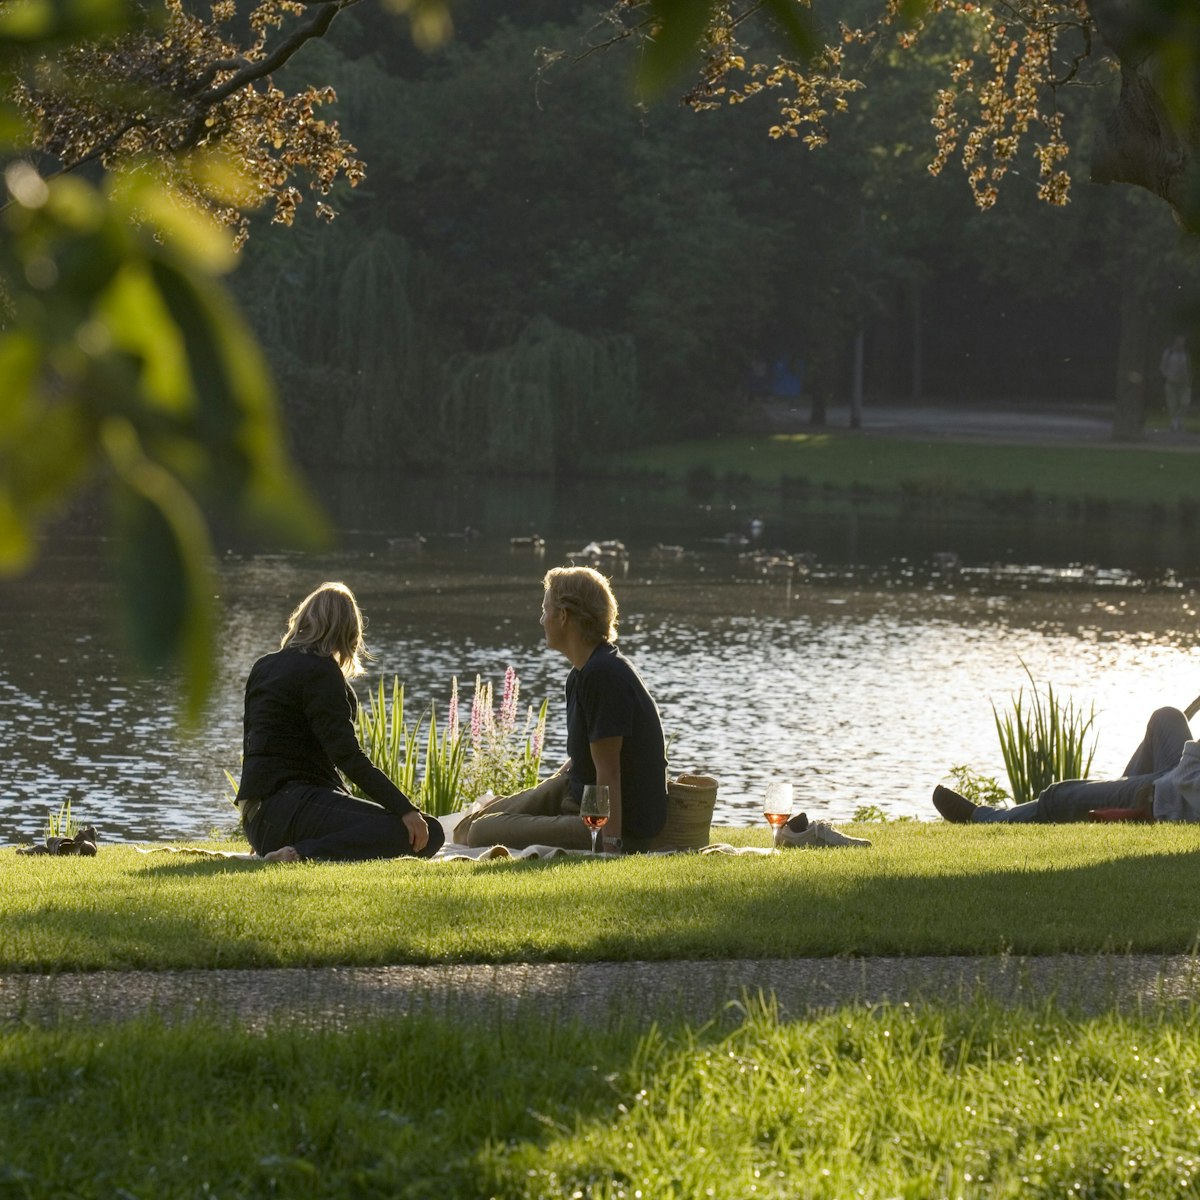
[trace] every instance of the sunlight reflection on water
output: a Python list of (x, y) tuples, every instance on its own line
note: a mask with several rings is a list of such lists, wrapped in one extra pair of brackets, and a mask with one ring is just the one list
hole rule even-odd
[[(1039, 681), (1098, 710), (1099, 745), (1093, 775), (1120, 771), (1153, 706), (1187, 704), (1200, 690), (1195, 610), (1187, 588), (1100, 588), (1082, 579), (1060, 588), (989, 591), (984, 580), (945, 581), (919, 573), (877, 570), (787, 586), (742, 576), (734, 556), (715, 554), (686, 568), (650, 567), (642, 556), (616, 586), (623, 610), (621, 644), (657, 698), (671, 742), (672, 768), (715, 774), (721, 781), (717, 818), (727, 823), (755, 823), (765, 782), (776, 776), (794, 780), (798, 808), (840, 821), (868, 803), (892, 815), (932, 816), (928, 793), (953, 763), (964, 763), (1004, 779), (991, 712), (1026, 682), (1022, 661)], [(223, 772), (239, 768), (242, 683), (253, 658), (276, 646), (288, 609), (322, 578), (345, 578), (367, 611), (374, 664), (358, 693), (396, 672), (406, 683), (411, 715), (432, 700), (442, 713), (454, 673), (468, 690), (476, 672), (498, 683), (508, 662), (520, 672), (525, 701), (552, 698), (546, 763), (564, 754), (560, 696), (566, 663), (543, 647), (537, 622), (543, 561), (496, 552), (432, 552), (402, 560), (369, 546), (308, 561), (283, 555), (229, 556), (223, 564), (224, 648), (213, 705), (201, 728), (189, 736), (175, 728), (173, 680), (130, 676), (104, 617), (113, 599), (91, 546), (51, 555), (34, 575), (6, 584), (0, 604), (0, 732), (8, 769), (0, 810), (0, 841), (27, 840), (41, 834), (46, 814), (66, 799), (110, 841), (196, 836), (234, 823)]]

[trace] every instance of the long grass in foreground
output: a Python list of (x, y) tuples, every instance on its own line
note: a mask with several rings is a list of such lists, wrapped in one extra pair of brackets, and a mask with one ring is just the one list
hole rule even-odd
[(956, 1007), (849, 1009), (781, 1025), (767, 1005), (752, 1002), (742, 1023), (658, 1028), (547, 1026), (532, 1018), (484, 1021), (470, 1028), (430, 1016), (339, 1032), (288, 1028), (258, 1034), (202, 1023), (167, 1029), (144, 1023), (71, 1032), (12, 1032), (0, 1037), (0, 1194), (100, 1198), (248, 1197), (629, 1198), (846, 1198), (1195, 1196), (1200, 1190), (1200, 1155), (1194, 1135), (1200, 1118), (1200, 1018), (1194, 1010), (1072, 1020), (1047, 1006), (1006, 1011), (984, 1000)]
[[(184, 968), (539, 960), (569, 961), (752, 958), (841, 955), (1191, 951), (1200, 933), (1200, 827), (1105, 825), (964, 827), (914, 822), (856, 827), (875, 841), (867, 850), (795, 850), (768, 857), (673, 856), (602, 860), (430, 864), (403, 860), (376, 863), (275, 865), (138, 853), (132, 847), (106, 847), (93, 859), (26, 858), (0, 852), (0, 971), (124, 968)], [(718, 833), (765, 844), (765, 829)]]

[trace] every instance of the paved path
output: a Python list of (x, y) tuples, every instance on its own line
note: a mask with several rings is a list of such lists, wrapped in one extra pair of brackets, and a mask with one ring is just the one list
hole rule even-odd
[[(1183, 452), (1200, 452), (1200, 434), (1159, 429), (1146, 429), (1144, 441), (1113, 442), (1111, 409), (1103, 405), (1038, 403), (1010, 403), (1003, 405), (938, 404), (929, 402), (901, 404), (864, 404), (860, 429), (863, 434), (934, 441), (944, 440), (1053, 445), (1107, 445), (1120, 448), (1151, 448)], [(774, 402), (747, 420), (750, 426), (759, 425), (774, 432), (813, 432), (808, 403), (793, 407), (785, 402)], [(825, 427), (833, 433), (849, 429), (849, 409), (841, 404), (828, 407)]]
[(1076, 956), (938, 957), (839, 959), (422, 966), (97, 973), (0, 976), (0, 1028), (15, 1022), (41, 1026), (119, 1020), (152, 1013), (169, 1022), (205, 1015), (258, 1029), (277, 1019), (333, 1028), (362, 1017), (389, 1018), (425, 1010), (474, 1017), (534, 1008), (549, 1017), (572, 1015), (594, 1023), (631, 1012), (641, 1022), (679, 1017), (699, 1022), (731, 1014), (747, 995), (773, 994), (784, 1017), (847, 1003), (966, 1000), (982, 992), (1007, 1005), (1053, 999), (1058, 1007), (1079, 1013), (1126, 1010), (1200, 1000), (1200, 959), (1183, 955)]

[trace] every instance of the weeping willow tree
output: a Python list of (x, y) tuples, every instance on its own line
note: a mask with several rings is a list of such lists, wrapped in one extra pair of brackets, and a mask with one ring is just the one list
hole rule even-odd
[(634, 437), (641, 421), (634, 344), (630, 337), (589, 337), (540, 316), (530, 320), (512, 343), (488, 352), (445, 352), (446, 341), (415, 299), (426, 294), (421, 261), (403, 239), (383, 231), (346, 239), (335, 226), (281, 261), (262, 260), (253, 265), (256, 321), (281, 385), (297, 456), (309, 462), (346, 466), (466, 467), (497, 470), (552, 471), (579, 458), (583, 451), (617, 445)]
[(437, 406), (436, 442), (443, 454), (485, 467), (540, 471), (560, 469), (578, 461), (587, 452), (622, 445), (635, 438), (643, 418), (638, 402), (636, 356), (632, 338), (621, 336), (598, 338), (575, 332), (541, 316), (532, 319), (512, 344), (489, 353), (461, 353), (445, 364), (443, 388)]
[(411, 297), (420, 294), (420, 266), (405, 240), (382, 230), (351, 239), (339, 238), (334, 230), (322, 230), (300, 254), (289, 254), (283, 262), (258, 267), (258, 323), (283, 391), (298, 456), (343, 465), (380, 465), (398, 460), (419, 461), (430, 452), (421, 435), (425, 406), (437, 391), (439, 372)]

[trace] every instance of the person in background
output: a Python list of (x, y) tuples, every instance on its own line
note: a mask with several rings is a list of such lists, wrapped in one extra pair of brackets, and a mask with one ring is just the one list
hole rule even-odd
[(665, 741), (658, 709), (636, 669), (616, 648), (618, 605), (607, 579), (592, 567), (554, 568), (545, 574), (541, 622), (547, 647), (562, 654), (572, 664), (565, 683), (568, 761), (555, 775), (524, 792), (494, 800), (456, 825), (453, 840), (475, 847), (500, 844), (515, 849), (539, 844), (582, 850), (590, 849), (590, 835), (578, 812), (585, 784), (608, 784), (611, 814), (604, 830), (604, 850), (625, 853), (647, 851), (666, 822), (667, 806)]
[(1164, 380), (1165, 400), (1172, 431), (1178, 432), (1182, 429), (1183, 419), (1190, 404), (1190, 360), (1184, 336), (1178, 335), (1164, 351), (1160, 363), (1160, 370)]
[(1165, 707), (1154, 711), (1149, 719), (1145, 734), (1120, 778), (1109, 780), (1067, 780), (1054, 783), (1041, 792), (1037, 799), (1005, 809), (976, 804), (945, 786), (934, 787), (933, 804), (945, 820), (957, 823), (1023, 822), (1060, 823), (1088, 820), (1093, 810), (1109, 810), (1108, 816), (1126, 814), (1165, 820), (1200, 820), (1198, 777), (1200, 747), (1193, 740), (1186, 715), (1177, 708)]
[[(279, 650), (257, 660), (250, 671), (245, 690), (243, 765), (237, 800), (246, 834), (254, 852), (270, 861), (293, 862), (307, 859), (362, 860), (413, 855), (430, 858), (445, 841), (440, 823), (424, 815), (369, 759), (358, 742), (355, 726), (357, 699), (349, 681), (362, 673), (365, 650), (362, 614), (349, 587), (332, 581), (315, 589), (291, 614)], [(370, 799), (361, 801), (346, 790), (339, 771)]]

